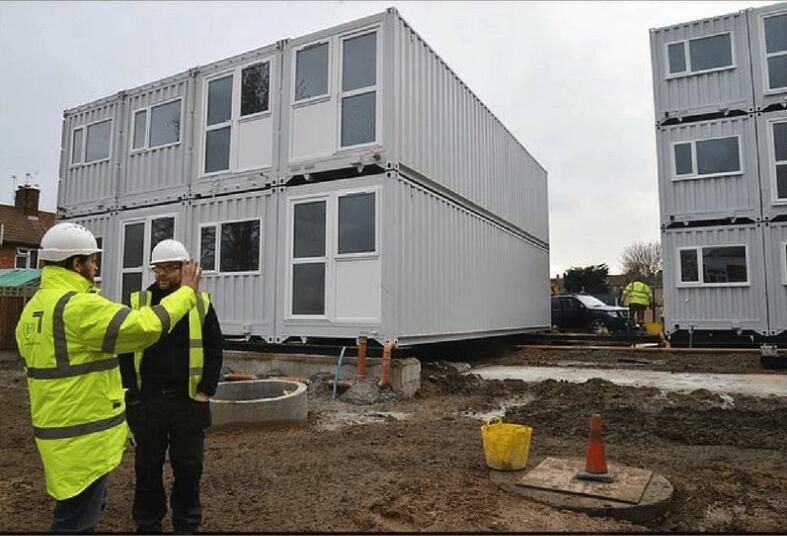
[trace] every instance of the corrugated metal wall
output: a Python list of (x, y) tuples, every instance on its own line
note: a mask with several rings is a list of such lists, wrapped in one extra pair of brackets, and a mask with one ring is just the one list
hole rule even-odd
[(787, 222), (772, 222), (764, 227), (766, 259), (766, 271), (767, 275), (769, 318), (771, 334), (776, 335), (787, 330)]
[[(193, 79), (186, 73), (129, 91), (124, 100), (123, 120), (127, 143), (123, 149), (123, 162), (118, 183), (118, 200), (121, 208), (129, 208), (157, 203), (171, 202), (187, 196), (190, 180), (184, 168), (187, 156), (190, 156), (192, 119), (190, 106), (193, 101)], [(139, 110), (177, 99), (181, 99), (181, 126), (179, 143), (156, 148), (134, 151), (131, 146), (131, 138), (134, 134), (134, 114)], [(150, 111), (146, 120), (150, 122)]]
[(100, 278), (99, 286), (103, 295), (113, 297), (119, 293), (118, 287), (119, 275), (119, 257), (120, 245), (117, 240), (117, 214), (113, 212), (95, 216), (65, 220), (83, 225), (93, 233), (96, 237), (101, 239), (101, 246), (103, 250), (101, 257)]
[(398, 16), (393, 18), (393, 84), (387, 88), (388, 97), (394, 99), (393, 135), (396, 158), (407, 167), (542, 240), (548, 243), (547, 188), (547, 172), (479, 99), (411, 28)]
[(225, 335), (256, 335), (271, 340), (274, 330), (274, 306), (276, 283), (276, 242), (278, 234), (277, 215), (277, 194), (271, 190), (240, 195), (222, 196), (195, 201), (188, 209), (187, 226), (185, 233), (187, 248), (196, 259), (200, 252), (200, 225), (252, 219), (260, 219), (260, 252), (261, 256), (260, 269), (257, 273), (245, 273), (241, 274), (204, 272), (201, 287), (211, 295)]
[(771, 91), (767, 82), (767, 64), (763, 18), (787, 13), (787, 3), (783, 2), (751, 10), (748, 11), (748, 24), (750, 33), (751, 51), (755, 105), (758, 111), (775, 104), (787, 105), (787, 86), (776, 91)]
[(398, 338), (412, 343), (486, 336), (548, 327), (550, 322), (548, 252), (488, 220), (426, 190), (396, 173), (390, 173), (384, 191), (386, 212), (384, 216), (385, 257), (383, 262), (384, 312), (394, 317), (386, 319), (384, 331), (397, 333)]
[[(759, 170), (756, 151), (757, 141), (755, 131), (755, 121), (747, 116), (659, 127), (657, 143), (658, 155), (661, 216), (662, 224), (669, 224), (673, 222), (711, 220), (724, 218), (745, 217), (756, 220), (761, 217)], [(675, 179), (674, 143), (694, 141), (733, 136), (739, 137), (742, 173), (709, 178)]]
[[(686, 330), (693, 326), (697, 330), (755, 330), (761, 333), (768, 332), (768, 326), (762, 225), (756, 224), (740, 226), (726, 226), (662, 230), (662, 237), (665, 285), (665, 329), (670, 333), (679, 329)], [(679, 286), (678, 248), (723, 245), (743, 245), (747, 247), (749, 284), (745, 286)]]
[[(64, 138), (65, 144), (62, 151), (61, 178), (58, 191), (58, 206), (64, 208), (63, 216), (67, 217), (88, 214), (98, 211), (112, 209), (116, 203), (117, 165), (123, 154), (120, 116), (121, 110), (121, 101), (116, 97), (111, 97), (92, 105), (81, 107), (66, 112), (64, 116)], [(107, 119), (112, 119), (110, 148), (110, 159), (95, 162), (72, 164), (72, 146), (74, 129)], [(86, 137), (83, 129), (82, 144), (86, 144)]]
[[(656, 122), (662, 121), (668, 117), (684, 116), (715, 112), (723, 108), (753, 111), (754, 107), (748, 36), (747, 17), (745, 11), (651, 30), (650, 34), (656, 114)], [(725, 32), (731, 32), (734, 68), (703, 73), (672, 76), (668, 75), (667, 43), (720, 34)]]

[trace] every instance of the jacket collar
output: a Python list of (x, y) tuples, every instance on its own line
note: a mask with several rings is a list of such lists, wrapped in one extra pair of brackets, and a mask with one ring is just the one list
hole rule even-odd
[(91, 291), (93, 284), (87, 279), (78, 273), (58, 266), (46, 266), (42, 269), (41, 284), (40, 288), (45, 289), (63, 289), (86, 293)]

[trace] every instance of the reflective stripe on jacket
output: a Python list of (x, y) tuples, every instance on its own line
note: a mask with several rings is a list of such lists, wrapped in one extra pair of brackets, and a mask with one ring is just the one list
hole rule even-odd
[(25, 361), (34, 434), (44, 469), (47, 492), (59, 501), (76, 496), (98, 478), (112, 470), (120, 463), (128, 434), (125, 418), (125, 403), (116, 353), (137, 351), (151, 345), (192, 308), (196, 300), (194, 291), (187, 287), (171, 295), (158, 306), (137, 311), (111, 301), (92, 291), (92, 284), (78, 273), (58, 266), (45, 266), (42, 271), (41, 286), (25, 307), (16, 329), (16, 339), (20, 353)]
[(628, 300), (628, 304), (650, 305), (652, 298), (652, 291), (648, 285), (640, 281), (633, 281), (626, 286), (623, 291), (623, 300)]
[[(210, 294), (202, 292), (195, 307), (191, 309), (188, 316), (189, 328), (189, 373), (188, 390), (189, 396), (193, 399), (197, 393), (197, 389), (202, 377), (204, 362), (203, 340), (202, 327), (208, 310), (210, 306)], [(130, 300), (132, 309), (138, 309), (142, 306), (149, 306), (152, 299), (151, 293), (147, 291), (131, 293)], [(139, 351), (134, 353), (134, 367), (136, 379), (136, 389), (140, 392), (142, 383), (141, 372), (141, 367), (144, 351)]]

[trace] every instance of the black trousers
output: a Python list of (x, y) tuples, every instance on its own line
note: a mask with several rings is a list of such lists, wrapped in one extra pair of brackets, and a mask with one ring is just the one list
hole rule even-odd
[(135, 456), (136, 484), (132, 514), (139, 532), (161, 532), (161, 523), (167, 512), (167, 498), (163, 483), (163, 466), (168, 448), (174, 479), (170, 500), (174, 532), (188, 533), (197, 531), (202, 518), (199, 490), (204, 454), (204, 430), (211, 425), (209, 402), (196, 402), (184, 395), (148, 397), (137, 406), (130, 406), (127, 412), (129, 422), (137, 444)]

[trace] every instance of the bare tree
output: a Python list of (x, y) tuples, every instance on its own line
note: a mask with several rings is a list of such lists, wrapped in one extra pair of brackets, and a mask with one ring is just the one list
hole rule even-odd
[(648, 284), (652, 286), (657, 282), (657, 274), (663, 269), (663, 263), (661, 253), (661, 247), (659, 242), (638, 242), (630, 245), (625, 248), (622, 254), (622, 259), (621, 263), (624, 273), (634, 278), (639, 278)]

